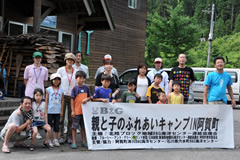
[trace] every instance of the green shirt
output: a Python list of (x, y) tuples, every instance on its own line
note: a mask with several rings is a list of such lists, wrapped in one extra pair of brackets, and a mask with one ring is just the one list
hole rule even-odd
[(125, 91), (122, 96), (122, 99), (121, 97), (122, 102), (129, 103), (140, 103), (140, 97), (138, 98), (135, 96), (136, 92), (132, 93), (130, 93), (127, 91)]

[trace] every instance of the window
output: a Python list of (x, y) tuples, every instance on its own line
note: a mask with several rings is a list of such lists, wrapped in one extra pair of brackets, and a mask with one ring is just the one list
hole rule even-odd
[(204, 81), (205, 73), (204, 71), (194, 71), (194, 76), (196, 81)]
[(59, 31), (58, 41), (64, 43), (65, 47), (66, 46), (71, 52), (73, 48), (73, 34)]
[(8, 35), (13, 36), (14, 36), (26, 33), (26, 25), (23, 25), (25, 24), (10, 21), (8, 27)]
[(125, 85), (127, 85), (128, 80), (131, 78), (135, 78), (137, 75), (137, 71), (130, 71), (125, 73), (119, 78), (120, 80), (120, 84)]
[(137, 7), (137, 0), (128, 0), (128, 7), (134, 9), (138, 8)]

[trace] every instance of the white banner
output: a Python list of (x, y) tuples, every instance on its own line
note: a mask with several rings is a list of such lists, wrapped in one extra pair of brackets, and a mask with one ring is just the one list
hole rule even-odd
[(233, 116), (233, 111), (232, 107), (225, 105), (176, 105), (142, 104), (116, 103), (89, 102), (82, 105), (83, 109), (84, 121), (88, 144), (88, 148), (91, 150), (116, 149), (152, 148), (234, 148)]

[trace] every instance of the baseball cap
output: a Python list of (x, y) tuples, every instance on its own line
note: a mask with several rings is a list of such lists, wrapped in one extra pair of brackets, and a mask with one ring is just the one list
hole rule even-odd
[(42, 59), (42, 53), (38, 51), (37, 51), (33, 53), (33, 58), (36, 58), (34, 57), (40, 56)]
[(104, 60), (108, 59), (112, 60), (112, 59), (111, 55), (107, 54), (104, 56)]
[(162, 59), (158, 57), (159, 58), (155, 58), (154, 63), (158, 62), (162, 63)]
[(56, 78), (60, 78), (61, 80), (61, 75), (59, 73), (55, 73), (50, 76), (50, 80), (54, 80)]
[(75, 61), (75, 57), (76, 58), (74, 54), (72, 53), (66, 53), (64, 60), (71, 59)]

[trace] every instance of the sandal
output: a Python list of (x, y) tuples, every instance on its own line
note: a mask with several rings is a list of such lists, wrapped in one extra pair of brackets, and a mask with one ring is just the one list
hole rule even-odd
[(34, 144), (31, 144), (29, 149), (30, 151), (34, 151), (35, 147)]
[(5, 153), (10, 153), (11, 152), (9, 148), (7, 147), (9, 146), (3, 146), (2, 148), (2, 152)]

